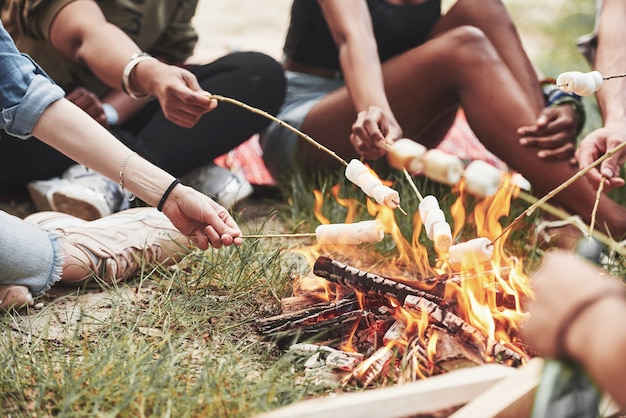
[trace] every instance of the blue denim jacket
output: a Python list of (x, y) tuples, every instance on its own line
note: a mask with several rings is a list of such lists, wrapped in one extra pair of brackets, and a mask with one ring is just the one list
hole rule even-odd
[(26, 139), (31, 136), (33, 127), (44, 110), (52, 103), (64, 96), (64, 91), (50, 80), (43, 70), (27, 56), (19, 52), (12, 39), (0, 21), (0, 127), (10, 134), (19, 138)]

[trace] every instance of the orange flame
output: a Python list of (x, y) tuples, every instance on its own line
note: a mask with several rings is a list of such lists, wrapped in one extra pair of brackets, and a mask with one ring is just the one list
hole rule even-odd
[[(355, 246), (325, 246), (315, 245), (302, 248), (297, 251), (308, 257), (311, 266), (319, 256), (340, 257), (354, 267), (374, 272), (382, 276), (403, 279), (426, 291), (440, 278), (446, 278), (444, 300), (454, 302), (455, 312), (465, 321), (484, 335), (487, 341), (501, 343), (523, 355), (523, 350), (518, 347), (513, 339), (525, 314), (521, 308), (521, 299), (530, 294), (528, 279), (524, 274), (522, 260), (508, 255), (505, 248), (508, 232), (494, 243), (493, 254), (489, 262), (479, 263), (474, 260), (465, 260), (460, 268), (449, 265), (445, 254), (438, 254), (432, 267), (428, 251), (429, 246), (422, 242), (425, 238), (419, 213), (415, 212), (411, 219), (413, 231), (409, 241), (405, 238), (396, 220), (396, 212), (367, 198), (366, 207), (368, 215), (383, 222), (386, 238), (392, 240), (397, 252), (392, 256), (384, 256), (373, 250), (371, 245)], [(500, 235), (503, 230), (500, 220), (509, 215), (512, 199), (518, 191), (510, 181), (510, 175), (505, 175), (502, 186), (496, 194), (476, 202), (469, 216), (466, 209), (468, 200), (463, 180), (453, 189), (459, 195), (450, 208), (453, 242), (459, 242), (467, 236), (484, 237), (492, 240)], [(419, 315), (403, 308), (393, 301), (395, 319), (406, 324), (405, 335), (417, 336), (426, 345), (429, 361), (434, 357), (438, 339), (437, 330), (426, 335), (430, 321), (428, 313), (422, 311)], [(324, 280), (310, 276), (302, 279), (298, 284), (298, 291), (314, 292), (316, 287), (326, 301), (337, 297), (336, 288)], [(347, 209), (345, 223), (355, 222), (360, 205), (357, 200), (340, 197), (340, 186), (336, 185), (331, 189), (332, 197), (338, 204)], [(320, 223), (327, 224), (331, 222), (322, 213), (325, 198), (320, 191), (314, 191), (315, 201), (314, 213)], [(408, 338), (404, 337), (397, 341), (389, 341), (386, 346), (387, 350), (407, 344)], [(342, 349), (355, 350), (348, 340)], [(429, 285), (418, 279), (435, 278)], [(363, 366), (374, 363), (377, 359), (371, 358)]]

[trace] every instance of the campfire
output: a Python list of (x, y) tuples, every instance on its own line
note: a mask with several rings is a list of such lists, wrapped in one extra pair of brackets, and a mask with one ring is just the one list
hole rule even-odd
[[(334, 377), (341, 385), (354, 384), (365, 387), (387, 383), (399, 383), (417, 380), (465, 367), (494, 363), (517, 367), (527, 362), (531, 357), (518, 334), (518, 326), (525, 315), (520, 302), (530, 291), (522, 260), (507, 254), (504, 246), (509, 231), (504, 230), (498, 220), (509, 214), (510, 203), (517, 189), (506, 175), (497, 193), (474, 204), (472, 213), (466, 213), (468, 196), (463, 179), (452, 189), (457, 198), (450, 208), (453, 224), (452, 237), (456, 244), (480, 237), (490, 240), (494, 252), (488, 261), (467, 258), (460, 264), (451, 263), (447, 253), (438, 253), (425, 237), (423, 221), (417, 212), (412, 217), (412, 236), (406, 239), (397, 223), (394, 209), (367, 199), (367, 213), (383, 225), (386, 239), (393, 241), (396, 251), (392, 257), (375, 251), (375, 245), (314, 245), (298, 248), (296, 252), (306, 257), (312, 269), (310, 274), (295, 279), (293, 296), (282, 299), (282, 314), (257, 321), (257, 330), (295, 355), (303, 358), (306, 371), (316, 376)], [(346, 209), (346, 223), (354, 223), (358, 201), (340, 197), (341, 188), (337, 184), (332, 190), (333, 199)], [(322, 214), (325, 196), (316, 190), (315, 214), (322, 225), (331, 224)]]

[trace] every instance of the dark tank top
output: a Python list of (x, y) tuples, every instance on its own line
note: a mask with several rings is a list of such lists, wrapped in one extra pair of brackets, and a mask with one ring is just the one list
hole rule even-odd
[[(373, 29), (377, 41), (379, 57), (383, 61), (423, 43), (427, 40), (432, 28), (441, 16), (441, 0), (430, 0), (420, 4), (412, 5), (397, 5), (391, 4), (384, 0), (366, 0), (372, 17)], [(307, 66), (340, 70), (338, 51), (317, 0), (293, 0), (290, 23), (284, 47), (285, 55)]]

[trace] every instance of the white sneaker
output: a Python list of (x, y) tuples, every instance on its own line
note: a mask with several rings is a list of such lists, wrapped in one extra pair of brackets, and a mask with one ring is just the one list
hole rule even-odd
[(69, 214), (85, 220), (94, 220), (128, 208), (130, 206), (120, 186), (111, 180), (81, 165), (74, 165), (66, 170), (62, 177), (43, 181), (30, 182), (28, 186), (29, 193), (38, 211), (53, 210)]
[(232, 172), (213, 163), (210, 163), (206, 165), (198, 168), (182, 177), (183, 183), (193, 188), (206, 194), (215, 200), (221, 205), (226, 208), (231, 208), (237, 203), (251, 195), (254, 191), (252, 185)]

